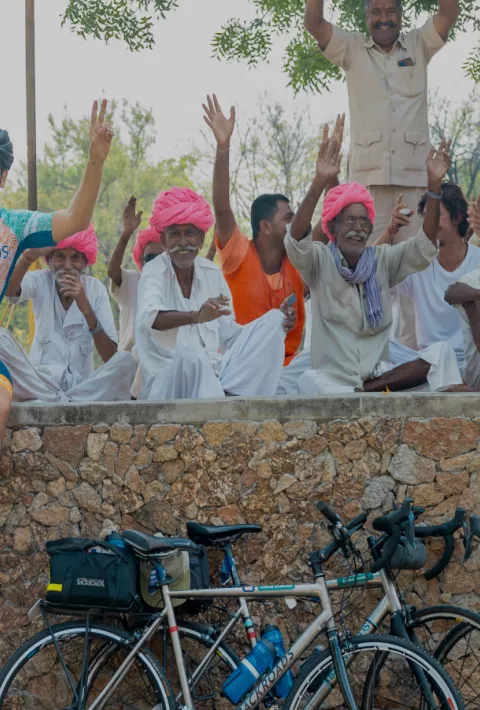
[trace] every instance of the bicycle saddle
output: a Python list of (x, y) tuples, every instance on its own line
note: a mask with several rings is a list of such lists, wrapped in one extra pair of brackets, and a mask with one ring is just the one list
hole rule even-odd
[(204, 525), (195, 521), (187, 522), (187, 533), (190, 539), (196, 543), (206, 546), (211, 546), (237, 538), (248, 533), (258, 533), (262, 530), (261, 526), (253, 524), (245, 524), (222, 526)]
[(184, 538), (158, 537), (134, 530), (126, 530), (123, 534), (123, 540), (135, 550), (147, 555), (171, 552), (176, 550), (187, 551), (194, 551), (198, 548), (191, 540)]

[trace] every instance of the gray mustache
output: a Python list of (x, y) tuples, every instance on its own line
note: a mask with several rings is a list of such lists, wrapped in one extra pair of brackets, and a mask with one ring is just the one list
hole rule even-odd
[(169, 253), (177, 253), (181, 251), (189, 251), (194, 252), (198, 251), (197, 247), (196, 247), (189, 245), (187, 246), (176, 246), (169, 249)]
[(347, 238), (356, 238), (360, 237), (364, 240), (367, 241), (368, 239), (368, 235), (364, 232), (349, 231), (345, 236)]

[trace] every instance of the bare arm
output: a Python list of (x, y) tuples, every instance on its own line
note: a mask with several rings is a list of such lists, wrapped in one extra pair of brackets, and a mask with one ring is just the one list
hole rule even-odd
[(480, 300), (480, 289), (476, 289), (464, 283), (459, 282), (451, 285), (447, 290), (444, 297), (446, 302), (453, 306), (458, 305), (465, 305), (468, 303), (473, 303)]
[(198, 311), (183, 312), (179, 311), (159, 311), (152, 326), (154, 330), (164, 331), (186, 326), (190, 326), (215, 320), (221, 316), (231, 314), (231, 310), (228, 309), (229, 299), (223, 296), (219, 296), (221, 297), (208, 299)]
[(216, 96), (213, 94), (213, 98), (207, 97), (207, 104), (202, 104), (205, 112), (204, 120), (211, 129), (215, 137), (217, 146), (214, 166), (212, 196), (218, 239), (220, 248), (224, 248), (235, 230), (236, 222), (230, 203), (229, 161), (230, 157), (230, 141), (235, 125), (235, 108), (231, 107), (229, 120), (224, 116)]
[[(438, 149), (431, 148), (427, 161), (428, 191), (441, 196), (441, 185), (450, 165), (450, 157), (449, 153), (450, 145), (450, 141), (442, 140)], [(440, 214), (440, 199), (434, 199), (428, 195), (426, 206), (423, 227), (425, 234), (435, 246), (437, 245)]]
[[(385, 230), (377, 239), (374, 245), (377, 246), (385, 244), (391, 244), (392, 239), (402, 227), (410, 225), (410, 217), (414, 214), (403, 201), (403, 195), (400, 194), (395, 205), (390, 222)], [(408, 210), (408, 214), (404, 214), (406, 210)]]
[(467, 315), (475, 344), (478, 350), (480, 351), (480, 313), (477, 302), (464, 303), (465, 311)]
[(46, 247), (48, 248), (31, 249), (25, 250), (18, 260), (14, 268), (13, 272), (6, 290), (5, 295), (10, 298), (18, 298), (21, 294), (21, 285), (24, 278), (30, 268), (39, 258), (44, 257), (53, 251), (53, 247)]
[(330, 139), (328, 124), (324, 125), (323, 137), (316, 165), (316, 174), (307, 195), (296, 213), (291, 226), (291, 237), (298, 241), (302, 239), (308, 231), (315, 210), (322, 193), (327, 186), (331, 186), (333, 181), (339, 174), (341, 162), (341, 150), (345, 115), (337, 117), (335, 128)]
[(435, 28), (445, 42), (448, 38), (448, 33), (453, 26), (457, 19), (460, 11), (459, 2), (458, 0), (439, 0), (439, 8), (433, 19)]
[(324, 4), (323, 0), (308, 0), (305, 13), (304, 24), (305, 28), (315, 39), (318, 43), (321, 50), (325, 50), (331, 40), (333, 28), (331, 23), (324, 19)]
[[(329, 241), (328, 237), (324, 232), (322, 226), (322, 220), (320, 219), (313, 229), (312, 232), (312, 241), (319, 241), (323, 243), (328, 245)], [(332, 179), (330, 179), (325, 188), (325, 194), (329, 193), (329, 190), (339, 185), (338, 176), (336, 176)]]
[(123, 218), (124, 228), (122, 233), (108, 264), (108, 276), (119, 289), (122, 283), (122, 273), (121, 268), (126, 248), (131, 237), (139, 226), (142, 218), (142, 212), (135, 214), (136, 206), (136, 199), (133, 195), (129, 201), (123, 212)]
[(90, 131), (91, 139), (89, 157), (83, 179), (68, 209), (56, 211), (53, 217), (52, 230), (53, 241), (57, 243), (74, 234), (87, 228), (91, 220), (100, 188), (104, 163), (108, 155), (113, 135), (109, 127), (104, 124), (107, 105), (107, 101), (103, 100), (100, 113), (97, 120), (98, 105), (95, 101), (92, 112)]

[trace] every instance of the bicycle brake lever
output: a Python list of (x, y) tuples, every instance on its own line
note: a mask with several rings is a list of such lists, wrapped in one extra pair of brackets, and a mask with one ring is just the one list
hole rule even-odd
[(463, 530), (463, 544), (465, 551), (463, 559), (463, 563), (469, 560), (473, 552), (473, 539), (474, 535), (468, 524), (465, 519), (462, 526)]

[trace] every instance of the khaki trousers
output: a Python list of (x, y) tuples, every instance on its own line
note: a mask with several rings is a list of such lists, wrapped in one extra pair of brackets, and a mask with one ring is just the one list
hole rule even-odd
[[(403, 200), (414, 213), (409, 228), (402, 228), (392, 240), (392, 244), (400, 243), (417, 234), (423, 223), (423, 218), (417, 214), (418, 203), (427, 189), (426, 187), (409, 187), (390, 185), (369, 186), (368, 188), (375, 202), (376, 218), (373, 233), (368, 243), (372, 243), (386, 230), (399, 194), (403, 194)], [(418, 350), (416, 338), (414, 305), (407, 295), (402, 294), (393, 296), (392, 302), (393, 320), (391, 337), (400, 341), (404, 346)]]

